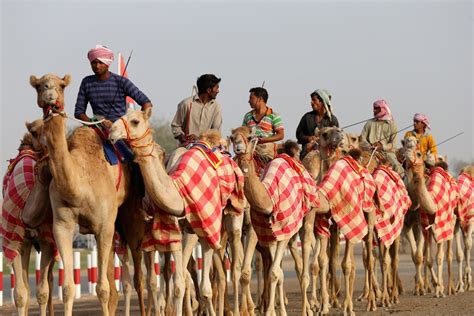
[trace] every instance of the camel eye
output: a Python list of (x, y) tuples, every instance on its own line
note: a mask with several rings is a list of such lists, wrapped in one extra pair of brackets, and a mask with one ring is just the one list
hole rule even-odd
[(32, 131), (30, 132), (33, 137), (36, 137), (37, 136), (37, 132), (36, 131)]
[(321, 135), (325, 138), (327, 138), (328, 134), (329, 133), (325, 132)]
[(138, 126), (139, 122), (140, 121), (136, 119), (132, 119), (134, 120), (131, 120), (131, 124), (134, 126)]
[(351, 139), (354, 143), (357, 139), (356, 137), (352, 137)]

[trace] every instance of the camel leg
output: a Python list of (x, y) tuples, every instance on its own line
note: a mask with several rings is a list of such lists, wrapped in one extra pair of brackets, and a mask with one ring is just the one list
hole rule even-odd
[(453, 255), (452, 246), (452, 239), (447, 241), (446, 258), (448, 274), (448, 292), (447, 290), (448, 295), (452, 295), (456, 294), (453, 277), (452, 270), (452, 259)]
[[(426, 240), (426, 244), (425, 248), (426, 252), (425, 257), (426, 261), (425, 266), (425, 289), (426, 287), (428, 293), (432, 293), (432, 290), (431, 285), (434, 286), (435, 288), (438, 287), (438, 282), (437, 275), (434, 269), (434, 264), (432, 256), (432, 245), (433, 237), (431, 231), (430, 231)], [(431, 284), (428, 282), (428, 277), (430, 273), (431, 277)]]
[(461, 245), (461, 233), (462, 235), (461, 229), (459, 223), (459, 219), (456, 223), (455, 230), (455, 235), (454, 233), (456, 244), (456, 257), (458, 264), (458, 283), (456, 287), (456, 291), (459, 292), (464, 292), (464, 288), (465, 286), (463, 278), (463, 274), (462, 272), (463, 270), (464, 252)]
[(368, 258), (367, 249), (367, 244), (364, 242), (362, 246), (363, 247), (362, 254), (362, 260), (364, 268), (364, 286), (361, 294), (357, 299), (357, 301), (361, 301), (368, 298), (369, 288), (369, 280), (368, 267), (367, 256)]
[(14, 299), (15, 305), (17, 309), (18, 315), (23, 316), (27, 316), (28, 314), (29, 295), (28, 272), (28, 266), (31, 250), (31, 243), (25, 240), (22, 246), (20, 252), (12, 261), (12, 267), (14, 272), (15, 278), (16, 283), (14, 289)]
[(366, 237), (367, 257), (367, 273), (369, 277), (368, 289), (368, 293), (367, 311), (375, 311), (376, 309), (375, 291), (374, 288), (376, 286), (378, 290), (378, 284), (376, 284), (375, 275), (374, 271), (375, 261), (373, 253), (374, 230), (375, 220), (375, 215), (374, 211), (369, 213), (365, 213), (366, 218), (369, 225), (368, 229), (368, 233)]
[[(317, 310), (321, 307), (317, 297), (317, 290), (318, 278), (320, 271), (319, 257), (321, 253), (321, 247), (322, 249), (320, 237), (316, 237), (318, 238), (314, 238), (314, 249), (313, 256), (311, 264), (311, 282), (312, 286), (311, 291), (310, 302), (309, 302), (311, 309)], [(326, 292), (327, 296), (329, 297), (328, 293)], [(326, 289), (327, 292), (327, 286)], [(327, 243), (326, 246), (327, 248)]]
[(252, 271), (251, 267), (253, 256), (255, 252), (255, 248), (258, 241), (256, 234), (253, 228), (249, 224), (247, 227), (247, 234), (244, 258), (240, 280), (242, 291), (242, 304), (240, 308), (242, 315), (247, 315), (254, 316), (254, 311), (255, 305), (252, 299), (250, 287), (250, 283)]
[(147, 272), (146, 282), (147, 286), (147, 302), (146, 315), (151, 316), (152, 308), (153, 306), (154, 310), (154, 315), (159, 315), (158, 294), (158, 290), (155, 270), (154, 267), (154, 257), (155, 251), (149, 252), (142, 252), (145, 260), (145, 265)]
[(466, 264), (464, 277), (465, 287), (466, 291), (470, 291), (473, 289), (472, 282), (471, 256), (471, 251), (473, 242), (472, 238), (472, 234), (474, 229), (474, 224), (469, 224), (467, 231), (465, 234), (464, 239), (465, 250), (466, 260), (465, 259)]
[[(310, 271), (310, 257), (312, 245), (314, 237), (315, 210), (311, 210), (303, 219), (302, 235), (302, 275), (299, 277), (303, 299), (302, 311), (301, 315), (305, 316), (308, 315), (312, 315), (311, 306), (308, 300), (307, 294), (307, 290), (309, 286), (310, 282), (309, 269)], [(313, 288), (315, 288), (315, 283), (313, 283)]]
[(41, 254), (41, 258), (40, 279), (36, 291), (36, 296), (38, 303), (40, 307), (40, 315), (47, 315), (47, 308), (50, 294), (49, 281), (49, 273), (51, 269), (51, 266), (54, 266), (54, 249), (52, 245), (46, 242), (42, 241), (40, 243)]
[(328, 266), (329, 260), (327, 248), (328, 248), (329, 238), (322, 236), (318, 238), (320, 239), (321, 249), (318, 257), (320, 270), (320, 277), (321, 299), (321, 304), (320, 313), (325, 314), (329, 313), (329, 309), (330, 305), (329, 301), (328, 284), (327, 275), (328, 277)]
[(392, 288), (390, 301), (394, 304), (398, 304), (399, 302), (399, 277), (398, 273), (399, 257), (400, 237), (396, 238), (390, 248), (391, 256), (392, 260), (391, 260), (393, 281), (392, 282)]
[[(74, 222), (68, 221), (64, 221), (58, 224), (56, 220), (53, 226), (53, 231), (55, 240), (63, 262), (64, 268), (63, 298), (64, 310), (64, 315), (68, 316), (72, 316), (73, 312), (73, 303), (75, 292), (75, 288), (73, 280), (73, 261), (72, 245), (74, 229)], [(102, 286), (106, 279), (102, 279)], [(103, 260), (98, 261), (102, 264)], [(102, 310), (106, 309), (104, 305)], [(102, 252), (102, 260), (104, 256)], [(101, 269), (105, 269), (103, 265)], [(60, 209), (57, 211), (61, 211), (61, 207)], [(109, 250), (107, 249), (107, 255)], [(110, 239), (109, 248), (111, 241)]]
[(330, 301), (333, 307), (336, 308), (342, 307), (339, 302), (338, 297), (340, 286), (337, 276), (337, 265), (339, 261), (339, 246), (340, 240), (339, 233), (339, 229), (337, 225), (330, 225), (330, 239), (329, 243), (330, 251), (329, 263), (330, 273), (329, 272), (330, 278)]
[[(184, 271), (184, 267), (187, 267), (194, 248), (197, 244), (199, 239), (197, 235), (195, 234), (183, 233), (183, 240), (182, 265)], [(184, 301), (185, 309), (184, 311), (185, 315), (192, 315), (193, 313), (191, 302), (191, 295), (189, 285), (191, 285), (191, 281), (188, 276), (188, 274), (186, 274), (185, 282), (186, 286)], [(209, 278), (209, 273), (208, 276)]]
[(128, 248), (123, 255), (122, 264), (122, 271), (121, 278), (124, 297), (125, 305), (125, 310), (124, 314), (125, 316), (129, 316), (130, 314), (130, 303), (132, 291), (132, 282), (130, 272), (129, 259), (129, 255)]
[[(388, 248), (381, 242), (380, 241), (380, 245), (382, 257), (381, 267), (382, 273), (382, 297), (381, 299), (383, 308), (384, 307), (390, 307), (390, 303), (388, 289), (388, 273), (390, 261), (389, 254), (389, 248)], [(393, 286), (393, 279), (392, 281), (392, 288)]]
[[(146, 311), (144, 301), (144, 282), (143, 277), (142, 262), (143, 254), (141, 249), (131, 249), (135, 247), (133, 247), (130, 249), (131, 253), (133, 262), (134, 274), (133, 278), (134, 286), (138, 296), (138, 301), (140, 312), (142, 316), (146, 315)], [(153, 294), (149, 290), (148, 297)], [(145, 264), (148, 269), (148, 264), (145, 260)]]
[[(112, 243), (114, 231), (113, 221), (110, 226), (101, 228), (103, 229), (100, 232), (96, 234), (96, 238), (98, 247), (98, 273), (99, 275), (96, 289), (97, 295), (101, 304), (102, 311), (104, 316), (108, 316), (108, 302), (110, 298), (110, 293), (111, 289), (109, 285), (107, 273), (107, 269), (109, 262), (113, 262), (113, 257), (110, 256), (112, 249)], [(66, 263), (64, 263), (65, 271), (66, 276)], [(65, 283), (67, 279), (65, 275)], [(113, 282), (110, 284), (114, 284)]]
[(437, 243), (437, 255), (436, 253), (437, 261), (437, 283), (435, 295), (437, 297), (443, 297), (445, 296), (444, 291), (443, 270), (444, 254), (444, 246), (445, 242), (439, 242), (441, 243)]
[(343, 304), (343, 309), (344, 315), (351, 315), (351, 316), (355, 315), (353, 308), (352, 296), (353, 290), (353, 283), (355, 275), (355, 267), (353, 250), (354, 246), (351, 242), (347, 241), (346, 242), (344, 258), (342, 264), (342, 269), (344, 274), (345, 292), (345, 296)]
[(286, 315), (286, 311), (285, 307), (283, 287), (282, 285), (284, 276), (281, 267), (281, 261), (283, 257), (284, 252), (288, 244), (289, 240), (282, 240), (271, 246), (272, 261), (269, 273), (270, 284), (269, 289), (269, 296), (268, 307), (265, 314), (267, 316), (272, 316), (276, 315), (275, 310), (275, 296), (277, 284), (279, 285), (280, 312), (279, 315), (284, 316)]
[(215, 251), (212, 258), (214, 265), (214, 275), (217, 280), (217, 286), (218, 300), (216, 308), (217, 308), (219, 316), (224, 316), (224, 301), (225, 301), (224, 297), (227, 293), (226, 292), (226, 273), (224, 269), (225, 265), (225, 258), (221, 251)]
[(303, 272), (303, 260), (297, 245), (297, 234), (296, 234), (289, 240), (288, 245), (290, 252), (295, 263), (295, 271), (297, 275), (297, 277), (301, 285), (302, 274)]
[(258, 306), (260, 313), (265, 313), (269, 307), (269, 298), (270, 274), (270, 270), (272, 263), (272, 255), (270, 249), (267, 247), (260, 247), (260, 252), (262, 260), (263, 272), (263, 278), (262, 276), (263, 284), (263, 289)]
[(109, 257), (108, 264), (106, 267), (106, 274), (109, 287), (110, 291), (109, 298), (107, 305), (109, 315), (115, 315), (118, 304), (118, 292), (115, 284), (114, 261), (114, 248), (111, 242), (109, 253)]
[(206, 240), (200, 239), (201, 243), (203, 256), (203, 271), (200, 289), (201, 289), (201, 297), (202, 305), (207, 316), (215, 316), (214, 309), (212, 303), (212, 286), (210, 280), (210, 270), (212, 263), (212, 259), (214, 251), (210, 246)]
[(230, 216), (230, 227), (225, 227), (228, 232), (229, 241), (231, 246), (232, 258), (231, 264), (232, 280), (233, 289), (234, 297), (234, 304), (233, 315), (240, 315), (239, 302), (239, 283), (241, 278), (242, 266), (243, 262), (244, 254), (243, 246), (241, 241), (242, 233), (242, 227), (244, 216), (243, 214), (239, 216)]
[(174, 307), (173, 308), (172, 298), (171, 275), (171, 253), (167, 252), (165, 253), (164, 254), (164, 259), (160, 268), (160, 271), (162, 271), (162, 277), (164, 280), (165, 285), (162, 289), (162, 292), (164, 289), (165, 293), (165, 299), (164, 297), (165, 304), (164, 311), (165, 315), (169, 315), (171, 314)]
[(183, 260), (182, 253), (181, 249), (173, 252), (172, 253), (175, 263), (175, 272), (173, 276), (174, 290), (173, 295), (174, 311), (174, 315), (183, 315), (183, 301), (185, 290), (184, 272), (184, 268), (182, 264)]
[[(414, 295), (425, 295), (425, 284), (422, 271), (424, 260), (423, 256), (424, 258), (425, 239), (423, 234), (420, 231), (417, 235), (418, 237), (418, 241), (416, 244), (415, 251), (413, 259), (415, 264), (416, 271), (415, 276), (415, 286)], [(411, 245), (411, 238), (409, 238), (410, 242)], [(415, 241), (415, 239), (412, 240)], [(413, 251), (412, 254), (413, 256)]]

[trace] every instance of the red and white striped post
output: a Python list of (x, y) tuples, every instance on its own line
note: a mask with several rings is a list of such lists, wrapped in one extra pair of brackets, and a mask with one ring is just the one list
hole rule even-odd
[(81, 274), (80, 267), (80, 252), (76, 251), (74, 253), (74, 267), (73, 265), (74, 270), (74, 274), (75, 294), (75, 299), (80, 299), (81, 297), (81, 277), (80, 272)]
[(198, 282), (200, 283), (202, 279), (202, 249), (200, 244), (197, 244), (197, 245), (194, 250), (194, 256), (197, 263), (197, 272)]
[(227, 282), (231, 282), (230, 265), (231, 267), (230, 261), (227, 255), (225, 256), (225, 260), (226, 276)]
[(91, 294), (92, 294), (92, 289), (91, 276), (91, 272), (92, 258), (91, 254), (87, 254), (87, 266), (88, 284), (88, 293)]
[(58, 297), (62, 302), (63, 298), (63, 290), (62, 292), (64, 281), (64, 267), (62, 259), (61, 258), (59, 262), (58, 273)]
[(154, 253), (154, 268), (156, 276), (157, 287), (160, 288), (160, 266), (159, 257), (159, 253), (160, 252), (156, 251)]
[(3, 252), (0, 252), (0, 306), (3, 306)]
[(98, 275), (97, 264), (97, 251), (96, 247), (94, 247), (91, 253), (91, 258), (92, 256), (91, 263), (91, 275), (92, 291), (92, 295), (96, 296), (96, 288)]
[(35, 271), (36, 281), (36, 285), (38, 285), (40, 280), (40, 272), (41, 256), (41, 252), (35, 252)]
[(115, 284), (117, 291), (120, 291), (120, 262), (117, 253), (114, 252), (114, 276)]
[(12, 303), (14, 303), (14, 295), (15, 281), (15, 277), (13, 267), (11, 267), (11, 276), (10, 280), (11, 288), (11, 295)]

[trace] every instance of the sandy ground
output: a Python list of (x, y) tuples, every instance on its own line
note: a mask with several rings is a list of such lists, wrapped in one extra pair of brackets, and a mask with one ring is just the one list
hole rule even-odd
[[(400, 297), (400, 304), (387, 308), (378, 307), (377, 311), (373, 312), (365, 312), (366, 303), (356, 301), (356, 299), (361, 293), (363, 286), (363, 268), (359, 254), (356, 258), (356, 281), (354, 293), (354, 310), (357, 315), (387, 315), (391, 314), (400, 315), (474, 315), (474, 292), (460, 293), (454, 296), (448, 296), (444, 298), (435, 298), (432, 293), (424, 296), (415, 296), (412, 294), (414, 287), (413, 277), (414, 275), (414, 267), (409, 255), (403, 254), (400, 260), (400, 271), (401, 277), (405, 291)], [(288, 300), (287, 311), (288, 315), (299, 315), (301, 311), (301, 295), (299, 285), (297, 281), (291, 257), (285, 258), (283, 266), (285, 271), (285, 289), (287, 293)], [(96, 297), (87, 296), (74, 303), (74, 315), (100, 315), (100, 308)], [(0, 308), (0, 315), (16, 315), (13, 305), (7, 305)], [(29, 315), (39, 315), (37, 304), (33, 298), (32, 306), (29, 311)], [(136, 299), (134, 295), (132, 305), (132, 315), (139, 315)], [(62, 315), (62, 307), (59, 301), (55, 301), (55, 309), (58, 315)], [(342, 315), (342, 309), (335, 309), (330, 310), (330, 315)], [(118, 314), (123, 315), (123, 301), (120, 300)], [(452, 269), (457, 273), (457, 263), (455, 262)], [(251, 289), (256, 290), (256, 283), (254, 282)], [(445, 286), (447, 282), (447, 272), (445, 272)], [(457, 282), (457, 274), (454, 281)], [(340, 301), (342, 304), (342, 297)]]

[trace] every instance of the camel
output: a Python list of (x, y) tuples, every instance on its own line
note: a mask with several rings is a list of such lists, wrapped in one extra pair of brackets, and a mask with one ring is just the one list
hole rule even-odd
[[(291, 151), (295, 144), (286, 142), (285, 153), (272, 160), (266, 168), (261, 181), (257, 176), (253, 155), (252, 146), (246, 146), (246, 152), (240, 153), (238, 161), (245, 176), (245, 183), (244, 187), (245, 195), (251, 207), (250, 210), (253, 226), (257, 234), (258, 239), (261, 246), (269, 248), (272, 260), (267, 277), (269, 278), (268, 304), (265, 311), (266, 315), (275, 315), (275, 293), (277, 284), (279, 288), (279, 307), (281, 315), (286, 315), (283, 288), (283, 272), (280, 267), (282, 257), (290, 239), (294, 236), (302, 225), (302, 219), (313, 205), (318, 203), (315, 182), (301, 164), (294, 158), (297, 153)], [(289, 205), (293, 206), (290, 213), (286, 212)]]
[[(460, 292), (472, 290), (472, 270), (470, 262), (472, 245), (472, 236), (474, 229), (474, 165), (468, 165), (461, 170), (458, 179), (459, 203), (456, 210), (457, 220), (455, 230), (457, 258), (458, 264), (458, 283), (456, 290)], [(461, 250), (461, 234), (464, 239), (464, 251)], [(463, 265), (464, 257), (466, 258), (465, 268), (465, 272), (463, 275)]]
[[(115, 310), (117, 297), (115, 288), (109, 286), (108, 277), (112, 276), (110, 267), (114, 229), (114, 224), (118, 207), (126, 198), (128, 193), (129, 175), (126, 168), (119, 165), (112, 166), (106, 161), (102, 148), (102, 142), (96, 132), (88, 128), (77, 128), (67, 140), (66, 137), (64, 103), (64, 88), (72, 81), (69, 75), (60, 78), (52, 74), (47, 74), (38, 79), (35, 75), (30, 77), (30, 83), (37, 92), (37, 104), (44, 112), (44, 126), (43, 130), (50, 159), (49, 165), (52, 176), (49, 192), (53, 213), (53, 230), (55, 239), (64, 264), (64, 277), (63, 294), (65, 315), (72, 315), (73, 302), (75, 289), (73, 280), (72, 251), (72, 241), (75, 224), (79, 224), (82, 233), (93, 233), (97, 241), (98, 249), (98, 263), (99, 277), (96, 290), (101, 306), (103, 315), (115, 314)], [(83, 181), (87, 179), (94, 179), (94, 181)]]
[[(214, 315), (214, 310), (212, 304), (212, 289), (209, 277), (210, 267), (214, 249), (219, 249), (220, 223), (222, 208), (221, 203), (225, 205), (234, 189), (235, 183), (234, 169), (230, 170), (224, 157), (218, 151), (215, 156), (196, 148), (183, 154), (168, 176), (163, 164), (157, 157), (163, 150), (154, 142), (149, 127), (149, 119), (151, 115), (151, 108), (144, 112), (130, 110), (119, 120), (113, 124), (109, 138), (113, 143), (119, 139), (127, 139), (136, 156), (144, 177), (146, 191), (153, 203), (165, 213), (177, 217), (185, 216), (189, 226), (197, 235), (191, 234), (184, 234), (184, 251), (181, 259), (181, 252), (176, 252), (175, 292), (175, 310), (177, 314), (182, 314), (181, 310), (184, 291), (183, 266), (186, 266), (193, 249), (199, 238), (203, 249), (203, 277), (201, 283), (201, 295), (206, 314)], [(197, 192), (198, 184), (194, 185), (194, 191), (189, 191), (189, 181), (196, 181), (205, 185), (209, 195), (206, 201), (199, 200), (203, 191)], [(203, 226), (203, 219), (198, 216), (209, 216), (210, 212), (217, 215), (216, 220), (212, 226)], [(211, 159), (217, 159), (224, 164), (214, 169)], [(234, 177), (232, 182), (223, 181), (223, 171), (228, 176)], [(201, 169), (192, 171), (193, 165)], [(219, 185), (221, 189), (214, 190), (215, 185)], [(197, 198), (201, 205), (197, 204), (193, 198)], [(191, 176), (199, 174), (199, 178)], [(207, 147), (202, 150), (207, 151)]]
[[(419, 150), (408, 150), (405, 154), (408, 165), (408, 174), (407, 174), (409, 186), (412, 186), (414, 193), (417, 197), (421, 208), (421, 223), (426, 232), (425, 236), (426, 246), (422, 240), (420, 243), (425, 252), (425, 258), (435, 286), (435, 297), (444, 297), (443, 271), (444, 249), (444, 242), (452, 239), (453, 235), (454, 225), (453, 221), (454, 215), (454, 211), (457, 201), (457, 194), (456, 185), (451, 177), (447, 172), (447, 163), (443, 167), (435, 166), (431, 171), (427, 184), (425, 184), (423, 163)], [(437, 247), (436, 262), (437, 260), (437, 274), (433, 269), (431, 261), (430, 246), (432, 238), (435, 240)], [(448, 286), (448, 294), (454, 294), (454, 287), (452, 281), (450, 270), (450, 252), (449, 249), (447, 258), (448, 264), (449, 281)], [(417, 260), (417, 287), (423, 288), (423, 282), (421, 279), (421, 260)]]
[[(321, 272), (321, 289), (322, 303), (320, 307), (320, 312), (327, 313), (329, 310), (329, 296), (327, 286), (327, 281), (328, 267), (330, 267), (331, 275), (335, 277), (335, 266), (337, 262), (337, 252), (336, 247), (331, 247), (331, 261), (328, 257), (328, 251), (329, 237), (334, 237), (338, 238), (338, 231), (334, 234), (329, 234), (329, 231), (320, 231), (320, 224), (329, 224), (325, 215), (317, 214), (313, 208), (308, 215), (304, 218), (303, 235), (303, 275), (301, 284), (303, 296), (303, 306), (302, 315), (305, 315), (311, 311), (311, 307), (315, 308), (319, 305), (316, 294), (317, 275)], [(319, 145), (319, 150), (309, 152), (304, 158), (302, 163), (315, 181), (320, 182), (322, 178), (334, 161), (340, 158), (343, 149), (346, 145), (345, 136), (339, 128), (331, 127), (327, 127), (322, 129), (318, 129)], [(309, 285), (309, 260), (312, 241), (314, 237), (315, 221), (319, 224), (315, 232), (317, 236), (313, 261), (311, 265), (313, 284), (311, 299), (311, 306), (310, 308), (306, 293)], [(332, 285), (333, 297), (336, 297), (336, 277), (331, 278)], [(334, 246), (336, 242), (332, 240)]]
[[(1, 230), (3, 237), (3, 248), (7, 259), (11, 260), (16, 279), (16, 285), (14, 291), (14, 299), (18, 315), (28, 315), (28, 309), (30, 293), (28, 278), (28, 271), (31, 248), (36, 239), (39, 244), (34, 247), (42, 251), (40, 278), (36, 293), (41, 315), (46, 315), (47, 306), (50, 314), (54, 313), (52, 301), (52, 269), (54, 265), (54, 254), (55, 246), (52, 238), (51, 209), (47, 195), (41, 194), (44, 184), (48, 183), (48, 173), (46, 149), (41, 143), (43, 124), (42, 120), (37, 120), (31, 123), (27, 122), (25, 124), (28, 131), (24, 136), (21, 142), (18, 155), (9, 166), (9, 170), (5, 176), (3, 184), (3, 218)], [(27, 228), (23, 217), (26, 204), (35, 206), (41, 216), (33, 220), (35, 229)], [(12, 196), (10, 192), (16, 192)]]

